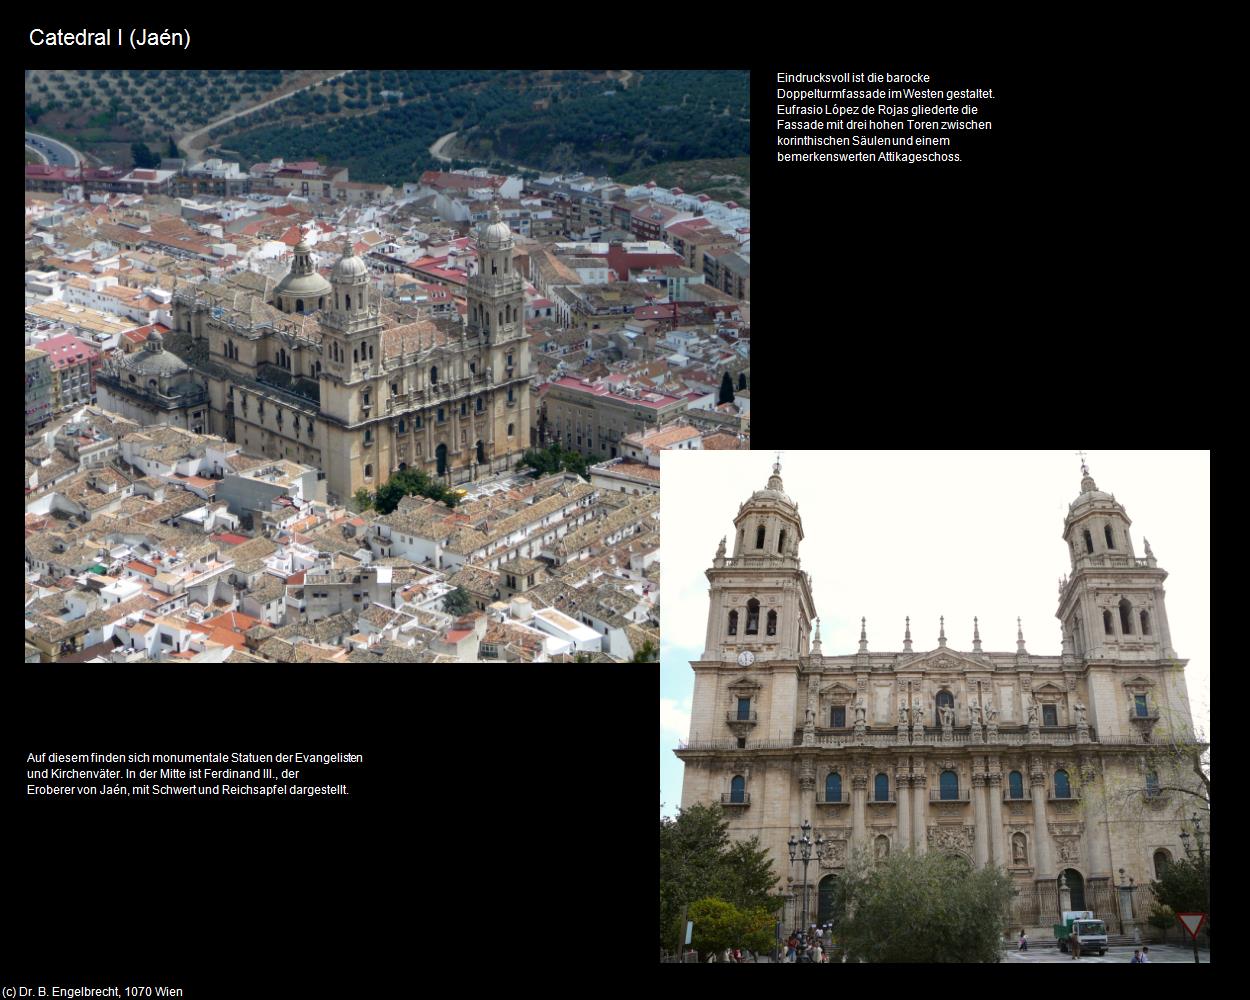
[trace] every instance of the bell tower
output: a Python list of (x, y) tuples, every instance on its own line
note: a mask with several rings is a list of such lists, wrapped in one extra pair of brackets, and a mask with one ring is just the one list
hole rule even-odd
[(358, 381), (371, 372), (375, 373), (381, 369), (381, 325), (378, 304), (372, 289), (366, 265), (349, 244), (345, 253), (333, 269), (330, 282), (333, 297), (319, 318), (323, 333), (323, 355), (327, 358), (325, 369), (347, 383)]
[(703, 660), (735, 661), (742, 652), (750, 652), (752, 660), (796, 660), (807, 653), (814, 610), (809, 578), (800, 568), (798, 548), (804, 534), (797, 504), (784, 492), (778, 459), (765, 488), (755, 492), (741, 505), (734, 522), (735, 529), (733, 555), (726, 558), (723, 541), (711, 569), (705, 571), (711, 585), (708, 629)]
[(1065, 518), (1063, 536), (1069, 551), (1072, 574), (1061, 586), (1057, 616), (1062, 624), (1065, 657), (1072, 656), (1079, 660), (1153, 660), (1174, 657), (1165, 609), (1163, 583), (1168, 573), (1159, 568), (1147, 541), (1144, 557), (1136, 557), (1130, 531), (1131, 520), (1114, 495), (1099, 490), (1083, 460), (1081, 490)]

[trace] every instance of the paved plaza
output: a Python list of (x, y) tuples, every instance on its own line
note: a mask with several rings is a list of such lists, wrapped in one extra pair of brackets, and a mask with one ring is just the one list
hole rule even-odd
[[(1056, 948), (1031, 948), (1028, 952), (1008, 951), (1005, 961), (1025, 964), (1030, 963), (1044, 963), (1065, 962), (1073, 965), (1087, 962), (1096, 963), (1129, 963), (1136, 946), (1111, 946), (1104, 956), (1090, 955), (1075, 959), (1069, 954), (1062, 953)], [(1149, 945), (1150, 964), (1169, 963), (1193, 963), (1193, 946), (1185, 947), (1173, 945)], [(1199, 949), (1200, 963), (1210, 963), (1210, 951)]]

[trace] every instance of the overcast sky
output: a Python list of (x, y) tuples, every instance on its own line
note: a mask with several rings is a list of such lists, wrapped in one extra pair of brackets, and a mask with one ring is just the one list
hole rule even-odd
[[(914, 651), (936, 648), (940, 615), (944, 615), (949, 648), (971, 651), (974, 614), (978, 619), (985, 652), (1016, 652), (1016, 617), (1021, 616), (1027, 651), (1039, 655), (1060, 655), (1062, 638), (1056, 612), (1059, 578), (1072, 568), (1062, 533), (1068, 506), (1080, 493), (1080, 460), (1071, 450), (1027, 452), (781, 452), (783, 488), (798, 504), (805, 537), (799, 548), (802, 568), (809, 573), (826, 656), (857, 652), (861, 616), (866, 616), (869, 651), (902, 651), (905, 615), (910, 615)], [(765, 488), (776, 451), (663, 451), (661, 456), (664, 575), (660, 687), (660, 767), (662, 814), (673, 815), (680, 802), (682, 766), (671, 750), (688, 735), (694, 675), (688, 661), (701, 657), (708, 620), (707, 570), (722, 535), (733, 552), (733, 516), (753, 491)], [(1099, 489), (1114, 494), (1127, 511), (1135, 555), (1143, 557), (1146, 536), (1161, 569), (1167, 570), (1166, 605), (1173, 647), (1188, 662), (1186, 677), (1196, 726), (1209, 737), (1209, 452), (1088, 452), (1086, 460)]]

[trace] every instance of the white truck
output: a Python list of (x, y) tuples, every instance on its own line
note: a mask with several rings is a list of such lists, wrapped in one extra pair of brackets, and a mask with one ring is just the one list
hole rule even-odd
[(1097, 951), (1100, 956), (1106, 953), (1108, 942), (1106, 927), (1102, 920), (1094, 918), (1093, 911), (1062, 911), (1063, 922), (1052, 925), (1061, 952), (1069, 952), (1069, 941), (1074, 935), (1079, 943), (1082, 952)]

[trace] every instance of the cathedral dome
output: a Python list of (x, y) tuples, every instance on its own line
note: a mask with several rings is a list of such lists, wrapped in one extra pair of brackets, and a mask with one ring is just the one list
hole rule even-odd
[(294, 310), (293, 300), (297, 297), (307, 303), (310, 310), (319, 298), (330, 295), (332, 291), (330, 284), (314, 268), (311, 257), (311, 248), (305, 240), (301, 239), (294, 249), (294, 261), (291, 269), (278, 283), (274, 289), (274, 296), (290, 300), (289, 309)]
[(189, 371), (190, 367), (181, 357), (163, 349), (161, 338), (156, 332), (152, 330), (143, 350), (119, 359), (122, 366), (133, 373), (154, 376), (168, 376)]
[(481, 243), (498, 246), (511, 240), (513, 235), (507, 224), (503, 221), (498, 205), (493, 204), (488, 223), (481, 232)]
[(332, 279), (337, 282), (345, 281), (350, 282), (367, 275), (367, 267), (363, 260), (355, 254), (353, 246), (349, 243), (345, 252), (333, 269)]

